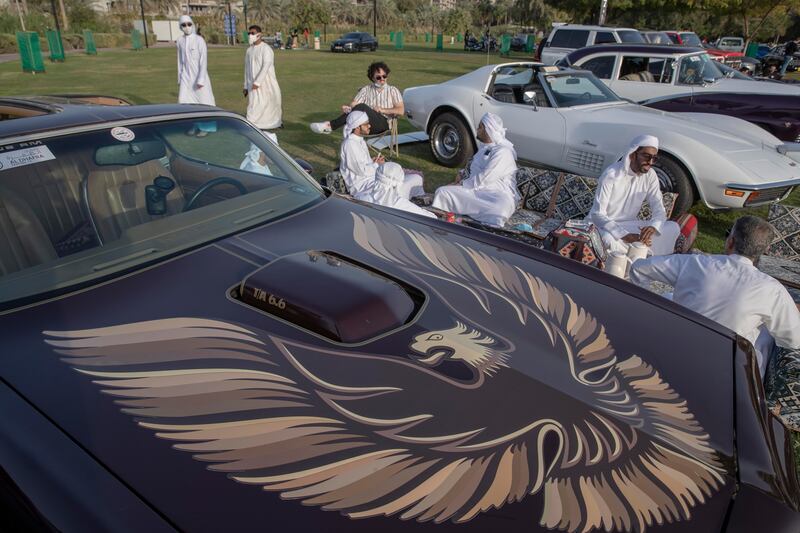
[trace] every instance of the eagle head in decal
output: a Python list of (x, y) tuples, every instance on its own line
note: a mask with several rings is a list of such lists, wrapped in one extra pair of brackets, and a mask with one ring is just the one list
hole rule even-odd
[[(567, 294), (531, 274), (465, 244), (354, 214), (353, 238), (376, 261), (400, 265), (433, 295), (442, 290), (461, 291), (476, 303), (455, 314), (453, 327), (414, 334), (407, 339), (411, 358), (373, 352), (368, 343), (357, 350), (325, 341), (305, 343), (227, 321), (185, 317), (116, 325), (76, 331), (44, 331), (45, 341), (73, 368), (96, 383), (140, 427), (196, 459), (199, 466), (228, 475), (230, 479), (353, 518), (382, 517), (405, 520), (464, 523), (489, 510), (534, 497), (543, 499), (540, 515), (530, 517), (544, 527), (566, 531), (643, 531), (653, 525), (689, 520), (695, 507), (703, 504), (724, 484), (722, 463), (687, 403), (646, 360), (646, 355), (618, 356), (602, 324)], [(531, 388), (516, 366), (538, 356), (569, 386), (569, 395), (554, 386)], [(470, 384), (455, 380), (434, 368), (448, 360), (472, 367), (482, 379)], [(504, 341), (510, 331), (536, 334), (536, 351)], [(491, 330), (481, 323), (502, 306), (516, 318)]]

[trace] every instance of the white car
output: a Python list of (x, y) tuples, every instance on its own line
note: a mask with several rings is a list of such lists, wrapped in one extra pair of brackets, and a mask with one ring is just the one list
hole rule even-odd
[(520, 163), (537, 165), (589, 176), (597, 176), (609, 165), (617, 160), (634, 136), (652, 133), (660, 139), (661, 149), (655, 168), (664, 189), (679, 193), (676, 212), (683, 212), (699, 199), (712, 208), (735, 208), (765, 204), (783, 199), (800, 183), (800, 166), (791, 156), (800, 148), (800, 144), (782, 142), (761, 128), (739, 119), (721, 115), (685, 113), (674, 114), (644, 107), (621, 99), (591, 73), (528, 62), (486, 66), (441, 84), (405, 89), (404, 96), (406, 115), (412, 124), (428, 133), (434, 157), (443, 165), (454, 167), (464, 165), (475, 151), (475, 132), (481, 117), (487, 112), (499, 114), (507, 129), (507, 136), (515, 145)]
[(745, 44), (745, 40), (741, 37), (721, 37), (717, 42), (716, 40), (715, 47), (718, 49), (727, 51), (744, 52)]
[(593, 45), (617, 43), (645, 43), (644, 38), (638, 30), (631, 28), (617, 28), (600, 26), (564, 24), (555, 27), (543, 43), (543, 47), (540, 53), (540, 60), (546, 64), (554, 64), (573, 50)]

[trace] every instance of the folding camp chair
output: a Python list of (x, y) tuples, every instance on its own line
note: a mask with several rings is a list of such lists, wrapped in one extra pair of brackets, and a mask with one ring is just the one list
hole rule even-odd
[[(368, 146), (378, 154), (381, 153), (384, 147), (389, 147), (389, 155), (395, 157), (399, 156), (398, 132), (398, 119), (396, 115), (392, 115), (386, 118), (390, 128), (378, 134), (370, 135), (365, 137)], [(385, 143), (388, 135), (388, 144)]]

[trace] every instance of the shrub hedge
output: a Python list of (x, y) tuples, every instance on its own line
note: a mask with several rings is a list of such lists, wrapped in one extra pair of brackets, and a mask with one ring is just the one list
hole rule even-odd
[[(130, 34), (116, 33), (94, 33), (94, 37), (97, 48), (125, 48), (131, 46), (131, 38)], [(62, 34), (62, 39), (65, 50), (84, 48), (84, 38), (82, 34), (67, 33), (69, 34)], [(0, 53), (17, 53), (17, 43), (15, 34), (4, 34), (0, 33)], [(44, 34), (40, 34), (40, 46), (43, 52), (49, 52), (47, 40)]]

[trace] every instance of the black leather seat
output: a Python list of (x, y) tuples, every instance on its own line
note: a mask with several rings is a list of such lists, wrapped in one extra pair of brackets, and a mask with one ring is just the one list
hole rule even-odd
[(30, 206), (17, 194), (6, 188), (0, 188), (0, 255), (0, 276), (25, 269), (45, 262), (57, 259), (57, 254), (49, 237), (42, 224)]
[(493, 98), (501, 102), (510, 103), (516, 103), (516, 101), (513, 88), (508, 85), (504, 85), (500, 84), (493, 87)]

